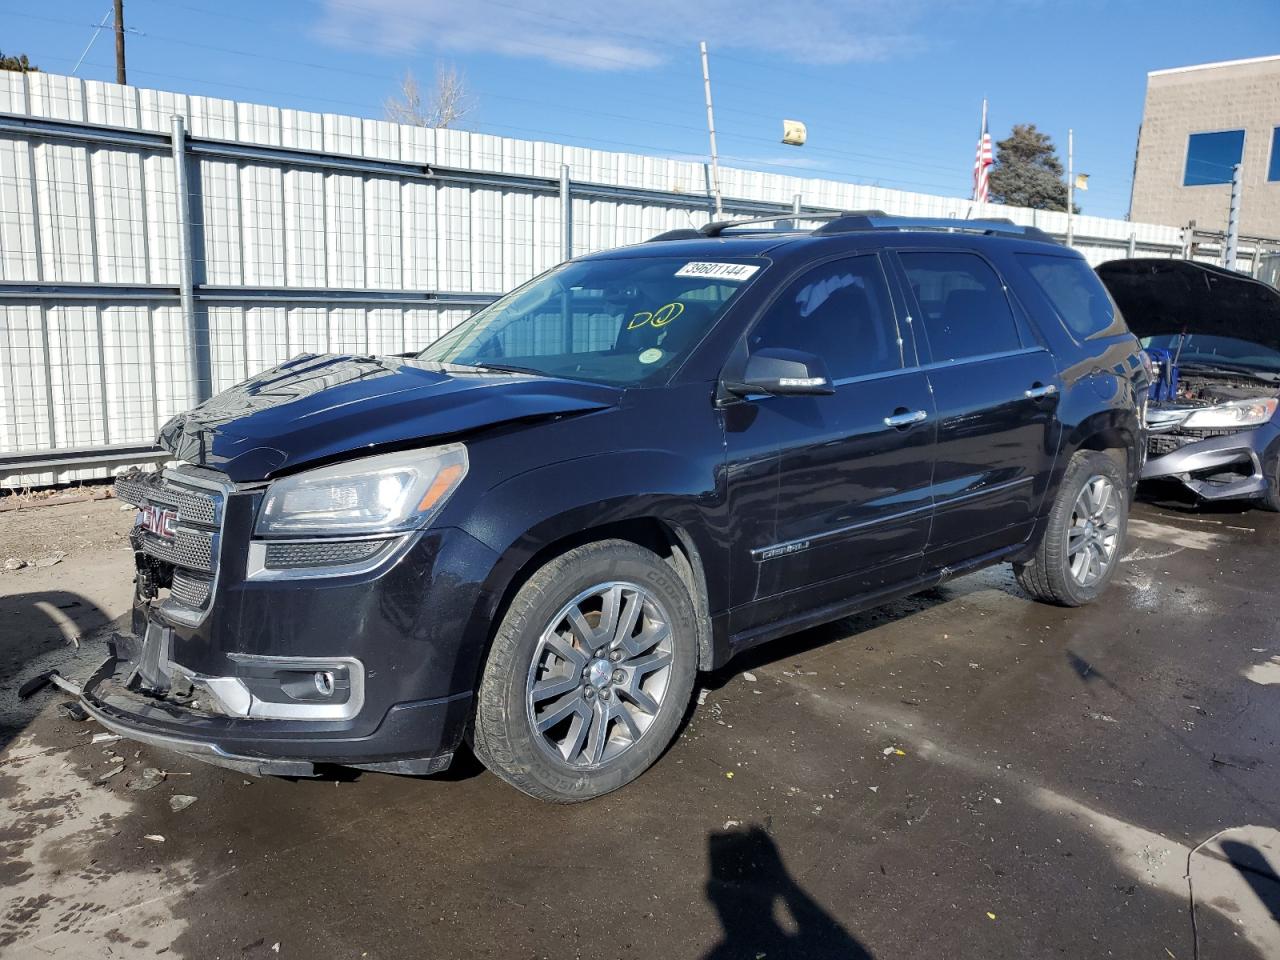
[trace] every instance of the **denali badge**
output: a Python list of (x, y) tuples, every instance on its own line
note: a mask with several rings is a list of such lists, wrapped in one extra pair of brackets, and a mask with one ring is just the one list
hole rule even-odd
[(139, 511), (135, 521), (135, 525), (166, 539), (173, 539), (177, 515), (176, 510), (162, 508), (151, 505), (144, 505)]

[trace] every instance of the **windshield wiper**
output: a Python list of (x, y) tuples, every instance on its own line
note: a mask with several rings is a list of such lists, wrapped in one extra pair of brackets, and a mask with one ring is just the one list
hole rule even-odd
[(529, 367), (501, 363), (477, 362), (468, 365), (481, 369), (498, 372), (502, 372), (520, 374), (526, 374), (538, 376), (548, 376), (544, 371)]

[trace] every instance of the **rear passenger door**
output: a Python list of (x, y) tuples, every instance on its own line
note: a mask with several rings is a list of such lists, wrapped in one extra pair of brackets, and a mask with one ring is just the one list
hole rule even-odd
[(1057, 412), (1062, 384), (1054, 357), (1035, 337), (994, 266), (976, 251), (950, 250), (900, 250), (896, 255), (913, 302), (914, 327), (928, 349), (927, 374), (937, 408), (938, 422), (933, 490), (935, 509), (925, 562), (927, 568), (951, 565), (1026, 540), (1047, 486), (1058, 443)]

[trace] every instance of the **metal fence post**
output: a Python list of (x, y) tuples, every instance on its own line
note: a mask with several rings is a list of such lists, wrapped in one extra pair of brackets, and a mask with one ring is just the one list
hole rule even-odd
[(180, 281), (179, 285), (180, 307), (188, 338), (187, 358), (191, 400), (197, 404), (208, 397), (203, 380), (198, 327), (194, 304), (192, 248), (188, 182), (186, 164), (185, 129), (183, 116), (173, 114), (171, 143), (175, 172), (175, 194), (179, 248)]
[(562, 260), (570, 260), (573, 255), (573, 220), (572, 199), (570, 185), (570, 168), (569, 164), (563, 164), (561, 169), (560, 186), (562, 229)]
[(1233, 166), (1231, 185), (1230, 202), (1223, 256), (1223, 266), (1234, 271), (1238, 252), (1240, 210), (1242, 178), (1241, 173), (1242, 165), (1238, 163)]

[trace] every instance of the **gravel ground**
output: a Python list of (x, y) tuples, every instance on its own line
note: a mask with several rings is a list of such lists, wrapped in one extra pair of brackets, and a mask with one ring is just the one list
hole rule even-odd
[[(1280, 603), (1274, 588), (1280, 517), (1253, 512), (1203, 512), (1139, 505), (1120, 578), (1100, 604), (1072, 612), (1026, 602), (1004, 568), (984, 572), (920, 596), (774, 642), (706, 678), (683, 734), (654, 769), (624, 791), (581, 806), (557, 807), (529, 801), (464, 758), (445, 776), (421, 779), (368, 775), (301, 781), (252, 779), (122, 741), (93, 744), (96, 726), (60, 717), (56, 692), (0, 705), (0, 955), (7, 957), (501, 957), (902, 958), (979, 957), (1256, 958), (1280, 956), (1280, 761)], [(0, 514), (0, 555), (66, 552), (61, 564), (0, 575), (0, 659), (6, 684), (55, 662), (74, 676), (97, 665), (103, 636), (128, 609), (130, 556), (120, 545), (130, 518), (112, 502)]]

